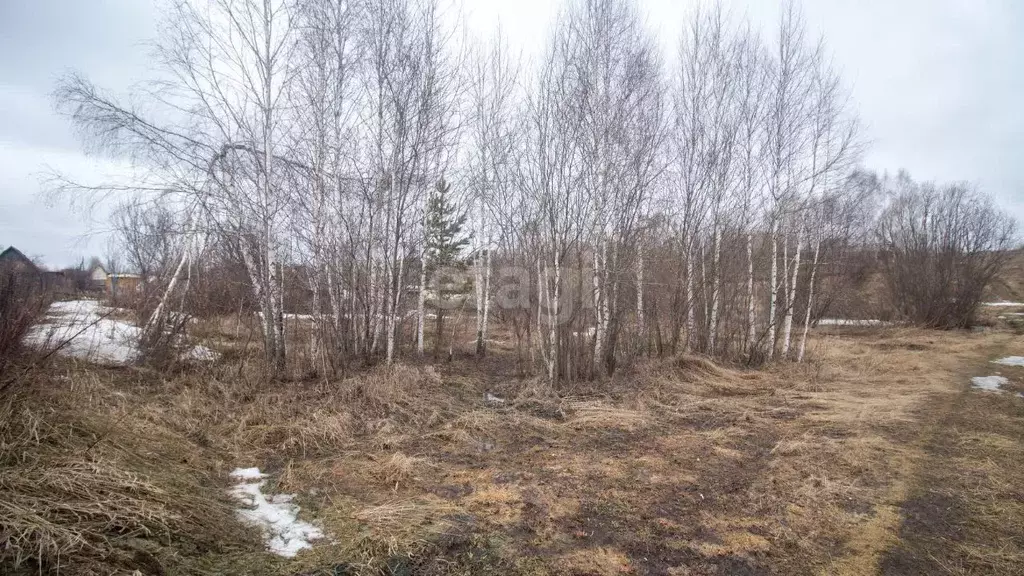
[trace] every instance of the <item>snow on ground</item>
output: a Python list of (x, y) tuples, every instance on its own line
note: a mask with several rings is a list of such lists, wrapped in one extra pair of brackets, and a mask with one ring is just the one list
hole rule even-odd
[(117, 364), (124, 364), (133, 361), (138, 354), (137, 345), (141, 332), (139, 328), (128, 323), (110, 318), (110, 310), (94, 300), (54, 302), (51, 306), (45, 320), (32, 328), (26, 337), (26, 344), (42, 347), (57, 346), (64, 343), (59, 352), (73, 357)]
[(199, 345), (195, 345), (181, 355), (181, 359), (198, 362), (211, 362), (215, 360), (219, 357), (219, 353), (205, 346)]
[(817, 321), (817, 326), (874, 326), (887, 325), (890, 323), (876, 319), (849, 319), (823, 318)]
[[(138, 356), (138, 343), (142, 332), (140, 328), (126, 321), (111, 318), (112, 310), (93, 300), (55, 301), (48, 311), (46, 318), (30, 330), (25, 339), (26, 344), (43, 348), (60, 346), (60, 354), (102, 363), (125, 364), (133, 362)], [(206, 361), (215, 359), (217, 353), (201, 345), (188, 350), (182, 357), (189, 360)]]
[(998, 302), (983, 303), (984, 306), (997, 307), (1024, 307), (1024, 303), (1011, 302), (1005, 301)]
[(1010, 366), (1017, 366), (1024, 367), (1024, 357), (1018, 356), (1012, 356), (993, 361), (993, 363)]
[[(314, 316), (310, 314), (288, 313), (283, 313), (282, 316), (285, 320), (313, 320)], [(262, 311), (257, 311), (256, 314), (261, 320), (263, 316)]]
[(312, 524), (297, 519), (300, 507), (292, 502), (294, 495), (287, 494), (265, 495), (262, 491), (266, 476), (257, 468), (238, 468), (231, 473), (231, 477), (239, 482), (231, 489), (230, 494), (243, 506), (235, 511), (244, 523), (260, 528), (263, 532), (268, 550), (283, 557), (293, 557), (301, 550), (312, 546), (311, 541), (324, 537), (322, 531)]
[(982, 377), (973, 377), (971, 381), (974, 388), (986, 391), (1001, 392), (1001, 386), (1008, 383), (1007, 378), (1000, 376), (986, 376)]

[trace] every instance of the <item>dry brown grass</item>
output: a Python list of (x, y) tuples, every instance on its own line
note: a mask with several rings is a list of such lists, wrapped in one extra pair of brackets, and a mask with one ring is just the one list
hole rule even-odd
[[(644, 362), (614, 379), (560, 397), (538, 380), (483, 381), (472, 364), (377, 367), (336, 380), (268, 382), (227, 360), (204, 371), (165, 375), (139, 369), (111, 370), (78, 366), (72, 374), (49, 374), (54, 386), (18, 401), (1, 434), (5, 468), (0, 475), (0, 498), (16, 492), (9, 530), (23, 559), (98, 558), (124, 548), (123, 539), (180, 538), (184, 529), (204, 543), (172, 543), (151, 554), (167, 568), (191, 567), (197, 555), (217, 564), (216, 574), (244, 565), (246, 573), (324, 573), (343, 563), (358, 574), (382, 574), (400, 565), (416, 574), (562, 574), (863, 573), (900, 540), (901, 509), (925, 460), (922, 436), (963, 389), (962, 365), (986, 359), (989, 350), (1006, 345), (1009, 334), (960, 334), (878, 329), (824, 331), (815, 336), (809, 363), (782, 363), (758, 372), (719, 366), (699, 356)], [(316, 518), (331, 538), (289, 563), (269, 563), (254, 536), (241, 532), (209, 545), (207, 539), (239, 529), (223, 496), (227, 471), (236, 466), (261, 466), (280, 491), (297, 492), (306, 518)], [(1004, 501), (1012, 487), (1005, 463), (1021, 454), (1019, 438), (1004, 431), (972, 430), (957, 438), (965, 448), (1003, 456), (992, 465), (983, 459), (956, 461), (965, 474), (997, 479), (984, 490), (994, 504), (976, 509), (980, 518), (1024, 514)], [(64, 484), (12, 455), (35, 453), (53, 469), (74, 472)], [(111, 517), (79, 508), (109, 495)], [(484, 390), (502, 394), (505, 404), (486, 403)], [(96, 565), (121, 570), (136, 560), (121, 561)], [(992, 423), (1013, 424), (1009, 413), (993, 416)], [(55, 494), (53, 502), (25, 500)], [(43, 521), (24, 512), (39, 509)]]
[(586, 549), (573, 551), (560, 559), (560, 566), (564, 573), (579, 576), (620, 576), (624, 574), (630, 574), (635, 572), (628, 557), (621, 552), (607, 548), (600, 547), (593, 549)]
[(406, 455), (400, 452), (396, 452), (388, 458), (380, 463), (378, 475), (385, 485), (392, 486), (397, 491), (399, 487), (407, 484), (414, 480), (417, 470), (424, 465), (424, 460), (420, 458), (412, 457)]
[(358, 510), (352, 517), (368, 528), (366, 537), (374, 543), (366, 548), (373, 549), (382, 547), (387, 556), (413, 553), (429, 546), (432, 540), (455, 529), (457, 522), (452, 516), (460, 510), (457, 506), (435, 497), (426, 497), (414, 499), (390, 501)]
[(619, 428), (629, 431), (635, 431), (648, 425), (649, 415), (639, 410), (618, 407), (605, 401), (586, 400), (573, 402), (569, 404), (573, 414), (572, 418), (568, 421), (569, 425), (578, 430), (609, 428)]
[[(209, 469), (187, 467), (190, 461), (198, 460), (202, 450), (183, 437), (157, 427), (132, 413), (130, 397), (96, 374), (83, 374), (69, 363), (67, 371), (30, 372), (17, 388), (0, 398), (0, 567), (46, 572), (72, 569), (74, 574), (105, 574), (130, 568), (159, 566), (166, 550), (161, 545), (141, 546), (137, 543), (178, 541), (188, 548), (217, 552), (234, 545), (251, 546), (255, 540), (235, 523), (230, 505), (207, 485)], [(108, 378), (117, 379), (118, 373), (104, 373)]]

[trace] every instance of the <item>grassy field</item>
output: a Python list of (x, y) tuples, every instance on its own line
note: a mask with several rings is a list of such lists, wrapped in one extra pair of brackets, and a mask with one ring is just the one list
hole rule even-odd
[[(1024, 353), (1024, 340), (1009, 331), (946, 333), (890, 328), (834, 328), (815, 332), (807, 364), (781, 364), (762, 371), (741, 371), (692, 357), (645, 361), (611, 381), (551, 393), (542, 381), (516, 378), (511, 352), (497, 342), (485, 362), (464, 358), (434, 366), (375, 367), (336, 381), (265, 382), (232, 360), (169, 374), (134, 368), (106, 368), (65, 360), (28, 372), (0, 403), (0, 550), (3, 573), (107, 574), (112, 572), (152, 574), (666, 574), (1024, 574), (1024, 410), (1024, 369), (989, 364), (1000, 356)], [(268, 491), (297, 494), (302, 518), (320, 525), (328, 536), (291, 560), (265, 553), (259, 533), (237, 521), (229, 494), (231, 469), (252, 465), (270, 474)], [(1011, 378), (1003, 394), (971, 390), (969, 377), (998, 373)]]

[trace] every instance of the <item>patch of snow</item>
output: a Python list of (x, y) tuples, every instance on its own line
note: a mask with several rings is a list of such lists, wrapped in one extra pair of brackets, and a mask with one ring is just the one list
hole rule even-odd
[[(128, 322), (111, 318), (112, 309), (103, 306), (96, 300), (56, 301), (50, 306), (46, 318), (31, 329), (25, 338), (25, 344), (38, 347), (61, 346), (58, 353), (68, 356), (102, 363), (127, 364), (136, 360), (139, 354), (138, 345), (142, 332), (140, 328)], [(206, 347), (198, 346), (188, 350), (182, 357), (190, 360), (209, 361), (216, 358), (216, 353)]]
[(250, 468), (237, 468), (230, 473), (231, 478), (238, 480), (258, 480), (266, 477), (266, 474), (261, 473), (258, 467), (254, 467)]
[(999, 376), (986, 376), (982, 377), (973, 377), (971, 381), (974, 388), (986, 391), (1001, 392), (1001, 386), (1009, 382), (1006, 377)]
[(1017, 366), (1024, 367), (1024, 357), (1018, 356), (1012, 356), (993, 361), (993, 363), (1010, 366)]
[(117, 364), (124, 364), (132, 361), (138, 356), (137, 343), (142, 332), (138, 327), (109, 317), (111, 310), (102, 306), (96, 300), (77, 300), (52, 303), (45, 320), (31, 329), (25, 339), (26, 344), (37, 346), (58, 345), (65, 343), (59, 352), (73, 357)]
[(1011, 302), (1005, 301), (1001, 301), (999, 302), (995, 302), (983, 303), (984, 306), (997, 307), (1024, 307), (1024, 303)]
[[(500, 345), (504, 345), (509, 343), (509, 341), (492, 339), (493, 338), (485, 338), (485, 342), (491, 344)], [(465, 342), (466, 345), (471, 345), (475, 346), (478, 341), (474, 338)]]
[(238, 468), (231, 473), (232, 478), (241, 481), (231, 489), (230, 493), (243, 507), (235, 511), (240, 520), (263, 531), (267, 548), (271, 552), (287, 558), (293, 557), (300, 551), (312, 546), (312, 541), (323, 537), (323, 533), (318, 527), (297, 518), (300, 507), (292, 502), (294, 495), (290, 494), (266, 495), (261, 491), (266, 482), (265, 475), (257, 468)]
[[(314, 316), (310, 314), (288, 313), (283, 313), (282, 317), (287, 320), (313, 320)], [(257, 317), (262, 320), (263, 316), (262, 310), (256, 312)]]
[(822, 326), (877, 326), (890, 324), (891, 323), (876, 319), (849, 319), (827, 318), (822, 318), (817, 321), (817, 325)]
[(204, 346), (200, 345), (196, 345), (183, 353), (181, 357), (186, 360), (201, 362), (211, 362), (216, 360), (220, 355), (219, 353)]
[(494, 395), (488, 392), (484, 393), (484, 399), (486, 403), (492, 404), (496, 404), (500, 405), (506, 403), (505, 399)]

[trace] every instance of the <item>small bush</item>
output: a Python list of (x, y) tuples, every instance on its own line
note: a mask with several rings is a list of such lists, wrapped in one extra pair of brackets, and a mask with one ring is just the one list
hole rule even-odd
[(43, 288), (37, 277), (27, 274), (19, 274), (14, 271), (0, 269), (0, 377), (21, 349), (23, 338), (31, 327), (46, 311), (50, 302), (50, 296)]

